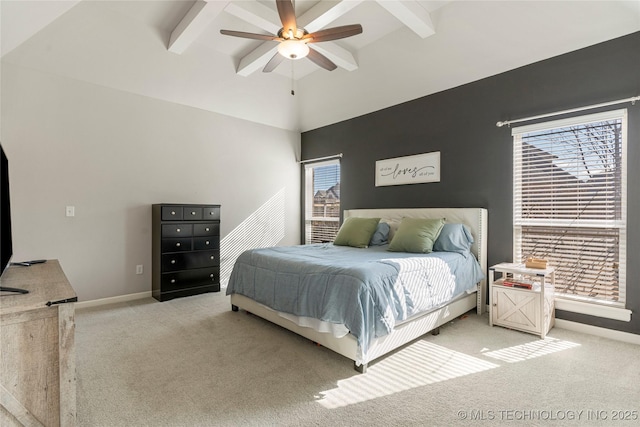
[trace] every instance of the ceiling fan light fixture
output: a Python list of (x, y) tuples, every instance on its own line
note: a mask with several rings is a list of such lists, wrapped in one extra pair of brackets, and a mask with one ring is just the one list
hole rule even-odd
[(278, 52), (286, 58), (295, 60), (303, 58), (307, 56), (309, 52), (309, 48), (305, 42), (301, 40), (293, 39), (281, 41), (278, 47)]
[(315, 31), (310, 34), (304, 27), (299, 27), (295, 15), (294, 0), (275, 0), (278, 13), (282, 26), (276, 35), (270, 35), (220, 29), (220, 33), (224, 35), (264, 41), (278, 42), (278, 53), (275, 53), (264, 67), (262, 72), (271, 72), (282, 62), (283, 58), (295, 60), (307, 57), (315, 64), (326, 70), (331, 71), (336, 69), (337, 65), (317, 50), (309, 48), (307, 44), (331, 41), (353, 36), (363, 32), (362, 26), (358, 24), (344, 25)]

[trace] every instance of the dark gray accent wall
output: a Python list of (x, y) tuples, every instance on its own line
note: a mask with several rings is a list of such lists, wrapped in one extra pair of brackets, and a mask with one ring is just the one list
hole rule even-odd
[[(409, 207), (486, 207), (489, 215), (488, 265), (512, 260), (512, 137), (509, 127), (497, 128), (496, 122), (548, 113), (636, 96), (640, 95), (640, 32), (566, 54), (349, 120), (302, 133), (302, 160), (342, 153), (341, 209)], [(640, 190), (640, 102), (619, 105), (606, 109), (627, 108), (629, 113), (628, 144), (627, 308), (634, 311), (631, 322), (623, 322), (566, 312), (558, 311), (555, 317), (602, 327), (640, 334)], [(441, 182), (375, 188), (374, 169), (376, 160), (424, 153), (441, 152)]]

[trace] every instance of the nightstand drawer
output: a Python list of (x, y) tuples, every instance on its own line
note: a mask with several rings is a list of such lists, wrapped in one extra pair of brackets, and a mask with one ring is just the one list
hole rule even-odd
[(540, 293), (517, 289), (495, 286), (494, 285), (491, 297), (493, 306), (491, 312), (492, 319), (494, 324), (525, 331), (533, 333), (537, 333), (541, 330)]
[(191, 237), (193, 234), (193, 224), (163, 224), (162, 227), (162, 238)]

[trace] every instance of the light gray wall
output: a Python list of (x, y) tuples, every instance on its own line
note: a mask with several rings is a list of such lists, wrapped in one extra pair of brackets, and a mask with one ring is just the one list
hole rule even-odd
[[(237, 253), (248, 247), (299, 243), (300, 168), (299, 163), (300, 133), (288, 131), (33, 70), (3, 62), (2, 69), (1, 142), (9, 158), (13, 224), (14, 260), (58, 258), (81, 301), (151, 291), (151, 203), (218, 203), (222, 205), (222, 274), (224, 280)], [(65, 206), (75, 206), (75, 217), (65, 217)], [(134, 267), (139, 264), (144, 265), (144, 275), (136, 275)]]

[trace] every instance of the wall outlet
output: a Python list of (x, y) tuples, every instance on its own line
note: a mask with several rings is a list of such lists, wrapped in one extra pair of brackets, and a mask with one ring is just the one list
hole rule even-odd
[(143, 265), (137, 265), (136, 268), (136, 274), (139, 275), (143, 274)]

